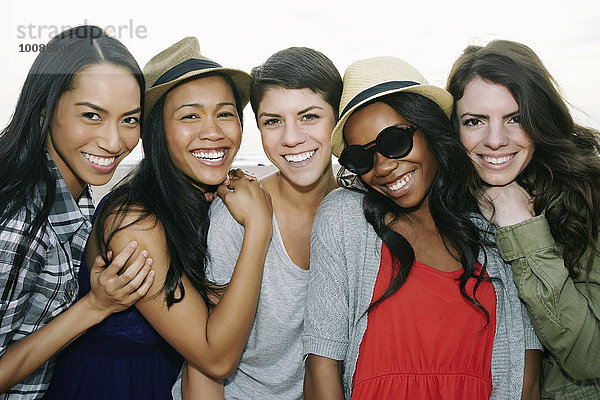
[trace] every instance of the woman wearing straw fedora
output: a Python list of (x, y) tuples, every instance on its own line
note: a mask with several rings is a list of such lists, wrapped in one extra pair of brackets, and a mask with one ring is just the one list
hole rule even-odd
[[(265, 254), (272, 234), (271, 221), (272, 209), (269, 197), (255, 181), (245, 180), (240, 172), (228, 177), (228, 170), (241, 142), (242, 110), (247, 102), (251, 77), (242, 71), (226, 68), (202, 56), (196, 38), (185, 38), (152, 58), (143, 70), (146, 78), (145, 119), (142, 134), (145, 157), (132, 175), (113, 190), (99, 206), (86, 254), (88, 259), (111, 250), (118, 251), (132, 238), (148, 249), (157, 275), (148, 295), (131, 308), (107, 320), (79, 339), (69, 350), (59, 364), (47, 399), (168, 399), (184, 358), (210, 376), (219, 378), (230, 375), (234, 371), (245, 344), (254, 317), (261, 281)], [(209, 222), (205, 194), (215, 190), (233, 215), (245, 228), (242, 246), (231, 282), (216, 306), (213, 301), (219, 289), (208, 282), (204, 273), (207, 260), (206, 239)]]
[(482, 229), (471, 220), (469, 211), (476, 207), (467, 189), (469, 172), (473, 167), (450, 123), (453, 99), (445, 90), (428, 84), (418, 71), (404, 61), (391, 57), (378, 57), (353, 63), (345, 73), (340, 118), (332, 136), (332, 148), (341, 165), (358, 176), (352, 187), (334, 190), (322, 203), (315, 219), (311, 241), (311, 269), (304, 332), (304, 351), (306, 355), (305, 398), (405, 399), (489, 399), (516, 399), (530, 394), (524, 380), (537, 371), (525, 361), (526, 349), (540, 347), (526, 312), (520, 303), (509, 269), (487, 257), (482, 246)]
[[(302, 331), (309, 273), (309, 242), (312, 224), (318, 207), (324, 196), (337, 186), (332, 167), (331, 146), (331, 133), (336, 122), (342, 87), (340, 74), (331, 60), (318, 51), (303, 47), (292, 47), (273, 54), (261, 65), (252, 70), (251, 103), (261, 135), (263, 147), (267, 156), (277, 168), (276, 172), (260, 180), (271, 197), (274, 211), (273, 236), (267, 253), (259, 302), (254, 324), (235, 374), (224, 381), (224, 399), (302, 399), (304, 368), (302, 357)], [(232, 216), (223, 203), (218, 199), (211, 205), (211, 224), (208, 235), (208, 248), (211, 259), (209, 276), (218, 284), (227, 284), (231, 280), (235, 262), (242, 245), (244, 229)], [(202, 376), (189, 367), (189, 381), (184, 383), (185, 399), (197, 399), (205, 391)]]
[(117, 166), (138, 143), (144, 82), (140, 67), (125, 46), (96, 26), (84, 25), (66, 30), (55, 36), (37, 56), (27, 76), (10, 122), (0, 134), (0, 391), (2, 399), (41, 399), (50, 383), (56, 362), (56, 354), (85, 331), (113, 313), (128, 308), (150, 288), (153, 274), (143, 251), (137, 251), (137, 258), (132, 258), (127, 271), (119, 273), (135, 246), (124, 246), (123, 253), (111, 258), (111, 265), (107, 267), (102, 259), (87, 263), (91, 267), (85, 283), (91, 289), (77, 299), (77, 276), (87, 239), (92, 227), (90, 220), (93, 208), (90, 184), (103, 185), (111, 179)]
[(527, 306), (537, 333), (546, 350), (542, 358), (543, 374), (541, 392), (543, 398), (562, 399), (600, 399), (600, 260), (598, 238), (600, 223), (600, 135), (598, 131), (575, 124), (566, 104), (550, 74), (534, 51), (521, 43), (497, 39), (484, 46), (469, 46), (455, 62), (448, 80), (448, 90), (455, 96), (456, 108), (452, 119), (479, 175), (473, 191), (478, 197), (482, 212), (491, 223), (499, 253), (512, 267), (513, 275), (521, 297)]

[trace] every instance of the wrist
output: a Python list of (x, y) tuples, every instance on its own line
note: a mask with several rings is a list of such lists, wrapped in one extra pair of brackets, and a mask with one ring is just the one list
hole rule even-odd
[(244, 231), (263, 238), (270, 238), (272, 235), (272, 220), (255, 219), (248, 222), (244, 227)]
[(80, 307), (85, 311), (85, 315), (90, 318), (91, 322), (94, 324), (101, 322), (112, 313), (104, 307), (95, 300), (93, 295), (90, 291), (86, 295), (76, 302), (74, 306)]
[(514, 225), (535, 217), (531, 213), (527, 212), (514, 212), (507, 215), (501, 217), (497, 217), (495, 222), (498, 227), (502, 227)]

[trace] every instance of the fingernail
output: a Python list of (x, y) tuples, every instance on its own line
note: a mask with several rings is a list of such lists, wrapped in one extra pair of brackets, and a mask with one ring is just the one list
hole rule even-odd
[(145, 250), (144, 250), (140, 253), (145, 257), (149, 256), (148, 255), (148, 252)]
[(152, 265), (153, 261), (154, 260), (150, 258), (149, 257), (146, 261), (148, 265)]
[(113, 254), (113, 253), (112, 251), (108, 251), (107, 254), (107, 258), (111, 259)]
[(130, 245), (132, 248), (136, 248), (138, 244), (137, 241), (132, 241), (131, 243), (130, 241)]
[(226, 186), (230, 184), (230, 180), (228, 176), (225, 178), (224, 185), (226, 185)]

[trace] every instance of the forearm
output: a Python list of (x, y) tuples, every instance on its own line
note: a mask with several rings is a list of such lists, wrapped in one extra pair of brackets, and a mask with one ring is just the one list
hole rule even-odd
[(108, 314), (101, 312), (89, 305), (89, 297), (85, 296), (71, 307), (47, 324), (26, 337), (10, 345), (0, 360), (0, 393), (3, 393), (21, 381), (91, 327), (106, 318)]
[(224, 400), (224, 390), (223, 381), (220, 379), (216, 379), (206, 375), (194, 366), (186, 362), (183, 369), (181, 387), (183, 400)]
[(306, 366), (304, 382), (304, 398), (307, 400), (344, 400), (344, 395), (342, 381), (342, 362), (319, 356), (313, 354), (309, 354), (306, 361)]
[(525, 350), (524, 374), (521, 400), (540, 400), (540, 388), (541, 366), (541, 350)]

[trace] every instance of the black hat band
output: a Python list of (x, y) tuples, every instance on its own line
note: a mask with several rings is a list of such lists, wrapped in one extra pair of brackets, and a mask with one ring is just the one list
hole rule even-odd
[(417, 86), (421, 84), (413, 81), (388, 81), (369, 88), (364, 90), (358, 94), (349, 102), (341, 113), (340, 118), (341, 118), (351, 109), (356, 105), (369, 98), (377, 94), (392, 90), (401, 89), (412, 86)]
[(209, 60), (199, 59), (195, 59), (191, 58), (173, 67), (160, 76), (154, 83), (151, 87), (154, 87), (171, 81), (178, 78), (183, 75), (189, 72), (196, 70), (200, 70), (214, 68), (223, 68), (220, 64)]

